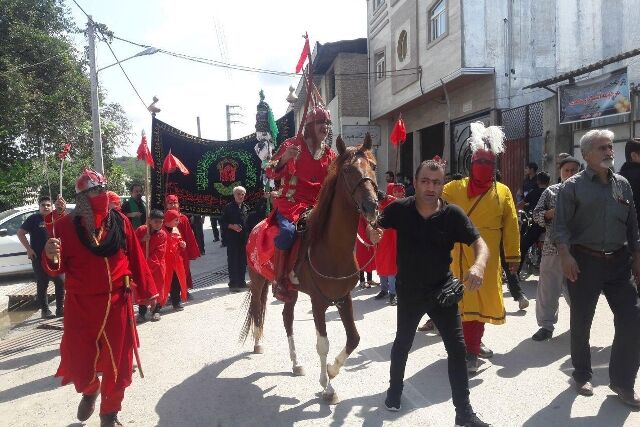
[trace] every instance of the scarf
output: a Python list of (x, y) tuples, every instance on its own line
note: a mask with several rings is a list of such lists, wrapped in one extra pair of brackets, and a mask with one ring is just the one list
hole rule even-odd
[(127, 249), (124, 231), (124, 226), (122, 217), (115, 210), (109, 210), (107, 216), (106, 235), (101, 242), (96, 243), (95, 239), (89, 236), (80, 216), (74, 217), (74, 223), (78, 237), (82, 244), (95, 255), (101, 257), (109, 257), (115, 255), (120, 249), (125, 250)]
[(468, 189), (468, 197), (473, 198), (488, 191), (494, 181), (496, 157), (494, 153), (488, 150), (484, 150), (480, 149), (473, 153), (471, 161), (471, 166)]

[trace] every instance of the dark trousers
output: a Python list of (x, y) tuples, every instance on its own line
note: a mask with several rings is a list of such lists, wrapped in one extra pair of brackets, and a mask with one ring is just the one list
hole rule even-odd
[(214, 242), (220, 240), (220, 232), (218, 228), (218, 220), (215, 216), (210, 216), (210, 220), (213, 234), (214, 238)]
[(232, 287), (243, 287), (247, 284), (245, 283), (246, 263), (246, 243), (244, 239), (238, 239), (235, 235), (234, 238), (228, 238), (226, 243), (228, 268), (230, 281), (229, 284)]
[(397, 289), (398, 293), (397, 320), (397, 330), (391, 353), (390, 376), (390, 389), (396, 392), (402, 391), (405, 368), (409, 352), (412, 346), (417, 327), (422, 316), (426, 313), (433, 320), (441, 335), (448, 357), (448, 372), (454, 406), (458, 415), (467, 415), (471, 410), (469, 398), (468, 375), (466, 363), (466, 349), (463, 335), (461, 319), (457, 304), (447, 308), (440, 307), (432, 296), (418, 295), (401, 289), (403, 285), (399, 284)]
[[(593, 317), (600, 294), (604, 294), (614, 315), (614, 324), (615, 332), (610, 356), (609, 375), (611, 384), (626, 389), (633, 389), (640, 362), (640, 304), (636, 288), (631, 282), (631, 256), (626, 251), (610, 259), (601, 258), (572, 248), (572, 253), (578, 264), (580, 271), (576, 282), (567, 281), (571, 301), (570, 310), (571, 356), (574, 368), (573, 377), (577, 382), (591, 381), (592, 375), (591, 358), (589, 340)], [(598, 325), (599, 329), (610, 325)]]
[(526, 258), (527, 253), (532, 246), (539, 240), (540, 236), (544, 233), (545, 229), (541, 227), (537, 224), (533, 224), (524, 235), (521, 236), (521, 241), (520, 245), (521, 257), (520, 265), (518, 271), (519, 273), (522, 268), (524, 262)]
[(193, 215), (191, 218), (191, 226), (201, 253), (204, 253), (205, 247), (204, 240), (203, 221), (203, 217), (200, 215)]
[[(365, 273), (364, 271), (360, 271), (359, 276), (360, 279), (358, 280), (362, 283), (365, 282)], [(366, 275), (367, 281), (372, 281), (372, 272), (366, 272)]]
[(48, 297), (47, 293), (49, 281), (53, 281), (55, 287), (56, 309), (58, 311), (62, 311), (64, 303), (64, 281), (62, 275), (54, 276), (49, 276), (42, 267), (40, 258), (36, 258), (32, 260), (32, 266), (36, 277), (37, 295), (37, 302), (40, 309), (45, 310), (48, 308)]
[(522, 297), (523, 293), (521, 288), (519, 284), (519, 280), (518, 276), (510, 271), (509, 266), (505, 259), (504, 249), (501, 241), (500, 247), (501, 265), (504, 273), (507, 279), (507, 283), (508, 289), (511, 295), (516, 302)]

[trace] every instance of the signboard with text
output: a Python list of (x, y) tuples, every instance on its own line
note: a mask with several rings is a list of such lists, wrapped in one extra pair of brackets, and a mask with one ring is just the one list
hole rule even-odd
[(376, 125), (342, 125), (342, 138), (347, 146), (355, 146), (363, 143), (366, 133), (370, 133), (372, 140), (373, 146), (379, 146), (381, 141), (380, 133), (380, 127)]
[(559, 122), (563, 124), (589, 120), (603, 117), (630, 113), (631, 109), (629, 84), (626, 67), (597, 77), (561, 86), (558, 89), (559, 115)]

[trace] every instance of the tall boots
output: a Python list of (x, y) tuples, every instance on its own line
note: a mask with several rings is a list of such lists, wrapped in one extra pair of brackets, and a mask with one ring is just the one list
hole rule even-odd
[(273, 287), (273, 293), (275, 298), (283, 302), (291, 302), (294, 297), (294, 290), (289, 289), (287, 285), (288, 281), (286, 276), (287, 274), (287, 264), (289, 253), (289, 251), (276, 248), (275, 250), (274, 259), (275, 274), (276, 282)]

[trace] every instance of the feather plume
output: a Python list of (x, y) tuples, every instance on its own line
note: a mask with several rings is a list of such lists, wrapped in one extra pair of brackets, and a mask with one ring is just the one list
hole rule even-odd
[(488, 149), (497, 155), (503, 153), (505, 150), (505, 134), (500, 126), (492, 126), (486, 127), (483, 123), (478, 121), (478, 122), (471, 123), (471, 136), (468, 140), (468, 143), (472, 152), (474, 152), (480, 149)]

